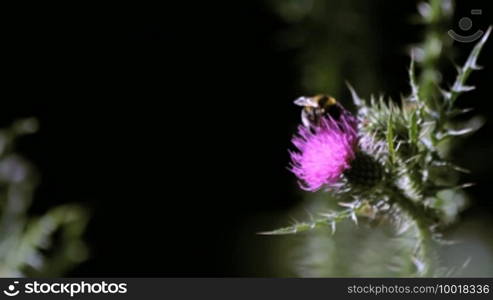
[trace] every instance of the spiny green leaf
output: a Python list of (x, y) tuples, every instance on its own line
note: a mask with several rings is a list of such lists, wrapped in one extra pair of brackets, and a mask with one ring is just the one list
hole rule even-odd
[(415, 69), (415, 65), (414, 56), (412, 56), (409, 70), (409, 76), (411, 88), (411, 97), (409, 97), (409, 100), (414, 102), (415, 101), (419, 101), (419, 88), (416, 82)]
[(258, 234), (265, 235), (277, 235), (294, 234), (310, 230), (323, 225), (323, 226), (327, 226), (329, 224), (327, 218), (322, 218), (324, 219), (318, 219), (311, 222), (305, 222), (297, 223), (293, 225), (285, 227), (270, 231), (263, 232), (259, 232)]
[(449, 110), (457, 98), (461, 93), (469, 91), (475, 88), (471, 86), (466, 86), (465, 84), (470, 74), (473, 70), (477, 70), (481, 69), (477, 62), (479, 55), (492, 30), (492, 26), (490, 26), (479, 42), (475, 46), (471, 52), (463, 67), (459, 69), (457, 77), (451, 89), (450, 93), (450, 97), (444, 99), (449, 100)]
[(410, 115), (409, 124), (409, 138), (412, 145), (417, 145), (418, 141), (419, 132), (417, 115), (417, 111), (414, 110)]
[(360, 108), (365, 106), (365, 100), (359, 97), (357, 93), (350, 83), (348, 82), (346, 82), (346, 84), (348, 88), (349, 89), (354, 103), (356, 107)]
[(448, 112), (447, 115), (450, 119), (451, 118), (455, 117), (459, 115), (465, 114), (474, 110), (474, 108), (466, 108), (464, 109), (454, 109)]
[(439, 141), (441, 141), (447, 138), (457, 136), (462, 136), (470, 134), (477, 131), (478, 130), (484, 125), (485, 121), (483, 118), (479, 117), (474, 117), (461, 126), (457, 127), (459, 128), (448, 129), (442, 133), (438, 134), (437, 136)]
[(467, 169), (447, 161), (441, 161), (435, 160), (431, 162), (432, 165), (438, 167), (442, 167), (447, 168), (458, 171), (459, 172), (469, 174), (470, 172), (471, 171)]
[(335, 233), (336, 228), (336, 223), (346, 219), (351, 219), (357, 224), (356, 217), (360, 208), (362, 207), (361, 202), (357, 201), (349, 204), (342, 205), (349, 208), (339, 211), (331, 211), (327, 213), (320, 214), (321, 217), (312, 220), (308, 222), (300, 222), (293, 225), (270, 231), (263, 232), (259, 232), (258, 234), (265, 235), (277, 235), (294, 234), (310, 230), (317, 228), (331, 226), (332, 232)]
[(395, 160), (395, 155), (394, 136), (394, 126), (391, 113), (389, 114), (387, 123), (387, 127), (386, 138), (388, 146), (390, 163), (391, 162), (392, 164)]

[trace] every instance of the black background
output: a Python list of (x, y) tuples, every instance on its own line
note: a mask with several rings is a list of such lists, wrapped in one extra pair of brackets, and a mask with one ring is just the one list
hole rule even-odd
[[(19, 7), (8, 11), (3, 46), (3, 99), (0, 109), (0, 125), (6, 125), (16, 118), (35, 115), (42, 125), (38, 134), (21, 139), (18, 149), (40, 169), (42, 179), (32, 211), (39, 214), (54, 204), (70, 202), (85, 203), (93, 213), (86, 236), (91, 249), (91, 258), (68, 275), (77, 276), (248, 276), (239, 263), (245, 250), (238, 245), (238, 234), (247, 234), (253, 246), (262, 238), (254, 233), (265, 228), (255, 227), (244, 229), (244, 221), (257, 213), (285, 211), (300, 200), (293, 176), (287, 170), (289, 140), (300, 115), (292, 100), (301, 94), (298, 71), (293, 62), (297, 50), (280, 51), (275, 38), (279, 31), (288, 26), (260, 1), (246, 1), (214, 4), (197, 1), (156, 5), (135, 4), (95, 5), (60, 4)], [(379, 68), (375, 76), (385, 76), (386, 93), (395, 96), (408, 89), (406, 69), (409, 59), (400, 49), (419, 38), (419, 32), (404, 20), (416, 10), (414, 2), (393, 7), (391, 1), (376, 1), (372, 13), (380, 16), (374, 35), (378, 38)], [(464, 98), (486, 116), (493, 116), (489, 86), (493, 77), (492, 44), (490, 40), (480, 60), (487, 68), (470, 79), (479, 88)], [(483, 168), (469, 178), (479, 184), (470, 190), (478, 201), (466, 214), (493, 209), (487, 188), (493, 169)], [(492, 125), (488, 123), (471, 141), (479, 152), (469, 155), (490, 165)], [(486, 2), (478, 3), (484, 13), (478, 23), (483, 29), (492, 18)], [(457, 45), (461, 61), (472, 45)], [(474, 3), (468, 3), (466, 7), (459, 6), (456, 15), (466, 14)], [(458, 156), (468, 161), (467, 153)], [(259, 265), (267, 258), (259, 257)]]

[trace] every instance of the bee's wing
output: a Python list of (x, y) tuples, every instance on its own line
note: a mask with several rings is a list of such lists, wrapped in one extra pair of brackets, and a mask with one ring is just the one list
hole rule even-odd
[(317, 102), (314, 101), (312, 97), (298, 97), (294, 102), (295, 105), (301, 106), (306, 107), (304, 106), (313, 107), (318, 107), (318, 106)]

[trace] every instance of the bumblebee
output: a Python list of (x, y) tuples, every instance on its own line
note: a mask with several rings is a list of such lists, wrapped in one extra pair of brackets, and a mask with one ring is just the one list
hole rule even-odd
[(318, 126), (320, 122), (321, 117), (326, 116), (330, 116), (337, 120), (340, 116), (342, 112), (342, 109), (340, 105), (336, 100), (336, 99), (330, 96), (320, 94), (310, 97), (301, 97), (295, 100), (294, 103), (295, 104), (303, 107), (301, 117), (303, 125), (307, 127)]

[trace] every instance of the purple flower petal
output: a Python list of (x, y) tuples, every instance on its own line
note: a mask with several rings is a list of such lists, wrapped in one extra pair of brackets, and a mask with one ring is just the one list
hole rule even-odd
[(299, 126), (297, 135), (293, 137), (292, 141), (298, 150), (290, 153), (292, 162), (290, 170), (300, 179), (300, 184), (301, 188), (311, 191), (316, 191), (325, 186), (330, 186), (336, 184), (344, 171), (350, 167), (350, 162), (355, 158), (355, 147), (357, 143), (357, 126), (356, 119), (345, 111), (337, 121), (329, 116), (322, 118), (319, 126), (310, 128), (305, 126)]

